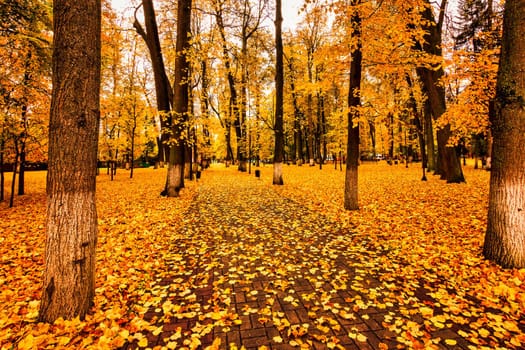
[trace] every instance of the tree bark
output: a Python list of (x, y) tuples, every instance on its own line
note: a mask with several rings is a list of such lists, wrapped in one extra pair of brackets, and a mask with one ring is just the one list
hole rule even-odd
[[(460, 158), (456, 152), (456, 148), (448, 144), (451, 133), (450, 125), (446, 125), (437, 131), (438, 152), (437, 170), (440, 176), (449, 183), (457, 183), (465, 181), (461, 167)], [(445, 90), (440, 81), (444, 74), (442, 64), (436, 69), (430, 69), (426, 67), (418, 67), (416, 71), (422, 83), (428, 99), (434, 120), (438, 120), (446, 110)], [(426, 7), (422, 14), (427, 23), (423, 28), (428, 32), (425, 36), (426, 41), (420, 49), (430, 54), (438, 56), (442, 56), (441, 43), (442, 45), (441, 29), (445, 8), (446, 0), (443, 0), (441, 6), (439, 14), (439, 21), (435, 21), (431, 6)]]
[(284, 78), (283, 55), (282, 28), (282, 11), (281, 0), (276, 0), (275, 36), (276, 44), (276, 73), (275, 77), (276, 93), (275, 129), (274, 127), (275, 137), (274, 157), (273, 166), (273, 185), (284, 185), (283, 178), (282, 168), (284, 157), (284, 137), (283, 118)]
[(171, 105), (173, 98), (173, 91), (166, 73), (158, 31), (153, 3), (152, 0), (143, 0), (142, 4), (144, 11), (145, 31), (136, 17), (134, 22), (134, 26), (137, 32), (143, 39), (147, 45), (151, 60), (154, 76), (155, 87), (157, 106), (160, 115), (161, 133), (159, 149), (159, 158), (160, 162), (169, 158), (170, 147), (169, 146), (169, 135), (166, 131), (171, 128)]
[(217, 22), (217, 24), (222, 41), (222, 52), (225, 68), (227, 72), (227, 77), (230, 95), (229, 108), (229, 117), (228, 115), (225, 122), (227, 149), (227, 162), (229, 160), (233, 161), (233, 150), (231, 144), (231, 121), (233, 120), (234, 128), (236, 133), (237, 143), (237, 159), (239, 163), (244, 162), (243, 153), (240, 147), (242, 137), (241, 122), (240, 123), (238, 96), (235, 78), (232, 69), (232, 64), (227, 44), (226, 31), (223, 16), (223, 11), (222, 4), (216, 4), (215, 15)]
[[(352, 0), (351, 4), (354, 8), (353, 13), (350, 20), (352, 28), (352, 37), (356, 42), (355, 48), (351, 54), (350, 75), (350, 80), (348, 98), (348, 104), (349, 108), (348, 117), (348, 132), (347, 151), (345, 181), (344, 200), (344, 208), (348, 210), (359, 210), (358, 199), (358, 174), (359, 152), (359, 125), (357, 120), (359, 117), (359, 112), (358, 108), (361, 104), (360, 97), (360, 90), (362, 70), (362, 60), (361, 19), (357, 6), (360, 4), (360, 0)], [(356, 121), (354, 127), (354, 118)]]
[(294, 131), (294, 149), (293, 159), (295, 164), (302, 165), (303, 161), (303, 156), (302, 129), (302, 114), (299, 106), (296, 88), (295, 83), (295, 73), (294, 60), (292, 56), (288, 61), (288, 66), (290, 73), (290, 87), (294, 112), (294, 119), (293, 123)]
[(434, 134), (432, 116), (432, 112), (430, 106), (430, 104), (427, 99), (424, 103), (424, 109), (423, 113), (424, 121), (424, 136), (426, 145), (427, 163), (427, 170), (432, 171), (436, 170), (435, 144), (434, 138)]
[(188, 119), (189, 89), (189, 61), (187, 57), (187, 53), (190, 49), (191, 23), (191, 14), (192, 0), (182, 0), (178, 2), (176, 51), (173, 110), (174, 114), (172, 130), (174, 144), (170, 147), (168, 172), (166, 186), (166, 194), (170, 197), (175, 197), (179, 195), (179, 191), (184, 187), (184, 179), (185, 157), (186, 142), (184, 135), (187, 128), (186, 123)]
[(4, 138), (4, 129), (0, 134), (0, 202), (5, 200), (5, 193), (4, 189), (5, 183), (4, 162), (4, 147), (5, 143)]
[(506, 268), (525, 268), (525, 180), (524, 176), (525, 172), (525, 88), (525, 39), (523, 35), (523, 29), (525, 25), (525, 0), (507, 0), (505, 6), (502, 45), (494, 104), (494, 112), (491, 116), (491, 128), (493, 137), (492, 152), (492, 162), (489, 198), (488, 222), (483, 251), (485, 257), (496, 262)]
[(97, 216), (95, 199), (98, 133), (101, 53), (101, 0), (88, 0), (76, 2), (65, 0), (54, 0), (53, 8), (54, 22), (53, 57), (52, 62), (53, 82), (49, 132), (49, 148), (47, 186), (47, 232), (44, 277), (39, 319), (45, 322), (52, 322), (61, 317), (68, 319), (79, 317), (83, 319), (92, 305), (95, 292), (95, 251), (97, 239)]
[(16, 176), (18, 167), (19, 155), (19, 150), (18, 141), (16, 138), (14, 141), (15, 155), (13, 163), (13, 171), (11, 185), (11, 190), (10, 195), (9, 206), (11, 209), (14, 205), (15, 186), (16, 182)]
[(259, 2), (259, 10), (254, 12), (250, 1), (244, 0), (243, 3), (243, 9), (239, 16), (242, 20), (241, 31), (241, 69), (240, 110), (236, 119), (236, 127), (239, 130), (237, 144), (237, 150), (239, 163), (238, 166), (238, 171), (247, 172), (247, 149), (247, 127), (246, 125), (248, 100), (248, 88), (249, 82), (248, 71), (249, 67), (248, 62), (248, 41), (258, 30), (263, 16), (264, 2)]

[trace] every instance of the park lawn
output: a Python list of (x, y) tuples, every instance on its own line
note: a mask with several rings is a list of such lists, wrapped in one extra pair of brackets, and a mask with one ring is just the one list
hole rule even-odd
[[(301, 203), (325, 216), (336, 225), (352, 233), (353, 241), (366, 240), (385, 255), (370, 257), (370, 265), (382, 264), (389, 273), (384, 279), (418, 281), (426, 286), (448, 316), (433, 315), (430, 308), (422, 304), (420, 312), (430, 326), (476, 319), (458, 333), (472, 343), (490, 348), (490, 337), (505, 341), (509, 348), (525, 346), (525, 270), (504, 270), (484, 260), (481, 255), (487, 208), (489, 172), (474, 169), (469, 164), (465, 169), (467, 184), (447, 184), (430, 174), (427, 181), (422, 183), (419, 164), (390, 166), (383, 162), (361, 164), (359, 176), (360, 211), (351, 212), (343, 210), (343, 189), (344, 173), (327, 164), (323, 168), (289, 165), (284, 168), (284, 187), (271, 186), (272, 166), (261, 166), (261, 181), (266, 184), (268, 193), (280, 195)], [(199, 182), (186, 182), (187, 187), (177, 199), (160, 198), (159, 193), (165, 181), (165, 169), (136, 169), (134, 179), (129, 179), (128, 171), (120, 170), (114, 182), (102, 171), (97, 184), (97, 202), (99, 218), (96, 295), (94, 310), (85, 320), (58, 321), (51, 325), (36, 323), (40, 294), (45, 236), (45, 172), (27, 173), (27, 195), (15, 198), (15, 207), (10, 209), (3, 202), (0, 206), (0, 349), (23, 348), (117, 348), (130, 341), (146, 346), (144, 332), (163, 332), (158, 327), (143, 320), (143, 316), (151, 307), (171, 311), (174, 307), (162, 303), (166, 290), (158, 282), (167, 262), (177, 258), (171, 252), (176, 235), (184, 221), (184, 213), (191, 204), (199, 188)], [(236, 181), (246, 181), (251, 175), (217, 165), (203, 173), (201, 183), (208, 177), (237, 177)], [(410, 338), (406, 323), (394, 317), (390, 328), (401, 337)], [(483, 300), (483, 305), (473, 305), (468, 299)], [(228, 319), (235, 325), (237, 315), (228, 315)], [(486, 313), (491, 309), (500, 310), (499, 314)], [(243, 200), (232, 194), (232, 200)]]

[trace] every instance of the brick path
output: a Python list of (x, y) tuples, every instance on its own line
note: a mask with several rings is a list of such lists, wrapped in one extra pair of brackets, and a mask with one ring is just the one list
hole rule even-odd
[[(219, 349), (297, 349), (301, 348), (320, 349), (381, 349), (412, 348), (467, 349), (470, 344), (458, 335), (460, 322), (440, 321), (439, 315), (445, 310), (437, 304), (439, 296), (428, 292), (432, 286), (413, 280), (404, 280), (405, 262), (390, 260), (388, 245), (379, 244), (374, 238), (342, 230), (327, 218), (290, 199), (278, 197), (269, 184), (244, 174), (244, 181), (237, 177), (210, 177), (201, 182), (198, 194), (188, 212), (183, 230), (174, 245), (169, 275), (163, 276), (158, 284), (164, 291), (161, 300), (144, 315), (144, 319), (157, 326), (163, 326), (161, 331), (147, 334), (150, 348), (206, 348), (214, 343)], [(135, 342), (125, 345), (123, 349), (138, 348)], [(456, 293), (452, 289), (441, 293)]]

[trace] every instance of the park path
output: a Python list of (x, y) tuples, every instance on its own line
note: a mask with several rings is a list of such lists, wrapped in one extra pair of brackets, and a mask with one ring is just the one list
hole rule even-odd
[[(426, 303), (430, 305), (436, 302), (418, 281), (403, 279), (403, 261), (390, 261), (388, 247), (376, 243), (373, 238), (341, 228), (327, 217), (290, 198), (283, 198), (276, 192), (268, 178), (259, 179), (252, 175), (235, 173), (228, 169), (209, 171), (199, 183), (197, 194), (187, 212), (181, 230), (174, 241), (167, 274), (163, 274), (158, 283), (166, 289), (159, 300), (143, 317), (158, 329), (147, 334), (149, 348), (248, 349), (388, 349), (416, 347), (442, 349), (467, 349), (469, 344), (458, 334), (458, 325), (434, 327), (428, 320), (429, 312), (439, 313), (439, 309), (421, 308)], [(123, 349), (139, 348), (136, 341), (125, 345)]]

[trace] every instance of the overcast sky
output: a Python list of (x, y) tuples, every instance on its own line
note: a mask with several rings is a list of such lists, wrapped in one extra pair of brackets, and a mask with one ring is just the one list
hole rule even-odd
[[(283, 29), (291, 29), (296, 26), (297, 22), (299, 21), (299, 17), (298, 12), (303, 0), (286, 0), (282, 1)], [(110, 0), (114, 9), (120, 12), (127, 10), (131, 11), (134, 3), (138, 3), (138, 1), (120, 0)]]

